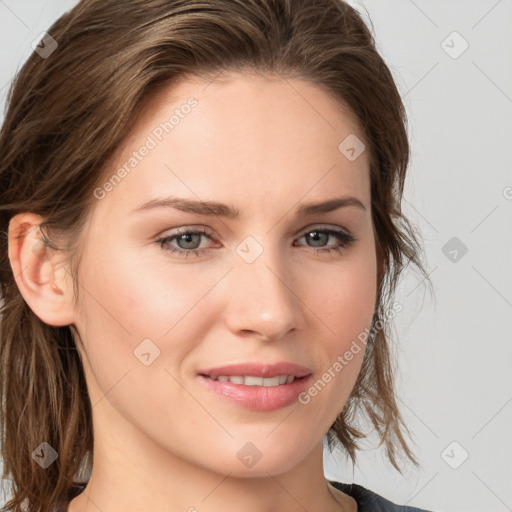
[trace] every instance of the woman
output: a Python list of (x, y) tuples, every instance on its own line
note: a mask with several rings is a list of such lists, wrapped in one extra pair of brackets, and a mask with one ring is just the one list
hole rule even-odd
[(4, 510), (20, 511), (25, 503), (30, 511), (227, 510), (420, 510), (396, 505), (359, 485), (324, 479), (321, 442), (326, 434), (330, 448), (339, 443), (354, 463), (364, 430), (363, 417), (377, 431), (393, 466), (400, 471), (399, 454), (418, 464), (404, 437), (405, 428), (396, 403), (385, 322), (401, 307), (391, 299), (404, 264), (412, 262), (423, 272), (416, 235), (400, 208), (409, 152), (403, 104), (387, 66), (377, 52), (371, 34), (355, 10), (339, 0), (83, 1), (59, 18), (15, 78), (0, 139), (2, 288), (1, 371), (4, 472), (13, 480), (13, 497)]

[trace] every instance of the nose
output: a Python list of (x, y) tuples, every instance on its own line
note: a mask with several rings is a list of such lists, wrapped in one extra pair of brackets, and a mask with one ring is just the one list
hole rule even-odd
[(228, 286), (226, 290), (226, 321), (231, 331), (237, 335), (250, 333), (265, 340), (276, 340), (281, 338), (291, 331), (302, 328), (303, 317), (301, 308), (302, 303), (295, 291), (297, 284), (294, 280), (293, 269), (288, 268), (282, 254), (278, 255), (278, 250), (266, 248), (256, 260), (250, 263), (235, 254), (234, 263), (235, 268), (230, 272)]

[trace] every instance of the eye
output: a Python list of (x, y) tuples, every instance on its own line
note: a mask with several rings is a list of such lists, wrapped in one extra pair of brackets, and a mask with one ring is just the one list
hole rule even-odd
[[(331, 228), (317, 228), (313, 229), (309, 229), (299, 240), (303, 238), (313, 242), (313, 247), (317, 248), (317, 253), (326, 252), (328, 253), (335, 252), (341, 253), (343, 248), (347, 247), (357, 239), (354, 236), (342, 230)], [(334, 237), (338, 241), (337, 245), (324, 247), (324, 244), (328, 241), (330, 237)]]
[[(186, 257), (192, 254), (199, 257), (202, 253), (211, 249), (211, 247), (200, 247), (202, 237), (212, 241), (214, 232), (204, 228), (194, 229), (180, 228), (174, 234), (160, 238), (156, 241), (162, 249), (171, 253)], [(327, 253), (336, 252), (341, 253), (342, 249), (347, 247), (357, 239), (354, 236), (342, 230), (331, 228), (317, 228), (309, 229), (299, 240), (304, 238), (314, 244), (309, 246), (316, 249), (317, 253), (325, 252)], [(332, 236), (338, 242), (333, 246), (324, 246)]]
[[(194, 254), (198, 257), (205, 250), (209, 249), (199, 248), (200, 242), (202, 237), (205, 237), (212, 241), (213, 232), (203, 228), (194, 230), (182, 228), (177, 230), (176, 234), (175, 234), (161, 238), (156, 242), (161, 246), (162, 249), (179, 255), (183, 255), (186, 257), (190, 254)], [(175, 240), (178, 247), (169, 244)]]

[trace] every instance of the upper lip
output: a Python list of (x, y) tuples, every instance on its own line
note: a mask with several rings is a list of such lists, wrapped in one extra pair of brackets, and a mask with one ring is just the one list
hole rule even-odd
[(294, 376), (298, 378), (311, 374), (312, 372), (309, 368), (289, 362), (280, 362), (272, 364), (267, 364), (255, 362), (247, 362), (222, 366), (199, 371), (199, 375), (206, 375), (215, 378), (221, 376), (253, 376), (266, 378), (267, 377), (274, 377), (280, 375)]

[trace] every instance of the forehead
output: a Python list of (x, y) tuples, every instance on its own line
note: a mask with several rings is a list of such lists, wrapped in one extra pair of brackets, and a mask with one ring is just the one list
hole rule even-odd
[[(189, 98), (194, 97), (202, 108), (194, 108), (196, 120), (201, 115), (203, 123), (212, 122), (226, 131), (237, 131), (241, 127), (256, 129), (262, 133), (272, 133), (272, 128), (286, 126), (289, 132), (295, 134), (299, 131), (310, 136), (312, 131), (342, 133), (348, 131), (364, 138), (359, 120), (345, 102), (336, 97), (321, 86), (302, 78), (290, 77), (274, 74), (264, 74), (253, 70), (224, 72), (211, 78), (204, 76), (191, 76), (183, 77), (172, 85), (163, 86), (155, 93), (145, 98), (134, 126), (134, 131), (142, 127), (149, 128), (148, 123), (152, 123), (158, 117), (168, 119), (174, 108), (179, 109)], [(298, 117), (301, 122), (293, 131), (290, 122)]]
[[(190, 77), (163, 89), (145, 100), (129, 135), (104, 174), (106, 180), (124, 166), (124, 177), (106, 197), (110, 200), (121, 199), (126, 209), (143, 200), (165, 194), (207, 200), (227, 201), (234, 205), (233, 196), (239, 197), (245, 205), (274, 206), (287, 200), (294, 201), (307, 194), (307, 200), (323, 199), (330, 191), (332, 196), (344, 193), (358, 195), (369, 205), (369, 165), (367, 152), (363, 151), (357, 159), (351, 161), (340, 149), (340, 144), (354, 136), (362, 143), (364, 136), (356, 118), (345, 106), (319, 87), (302, 79), (237, 72), (222, 75), (213, 80), (200, 77)], [(134, 152), (146, 146), (143, 158), (134, 157)]]

